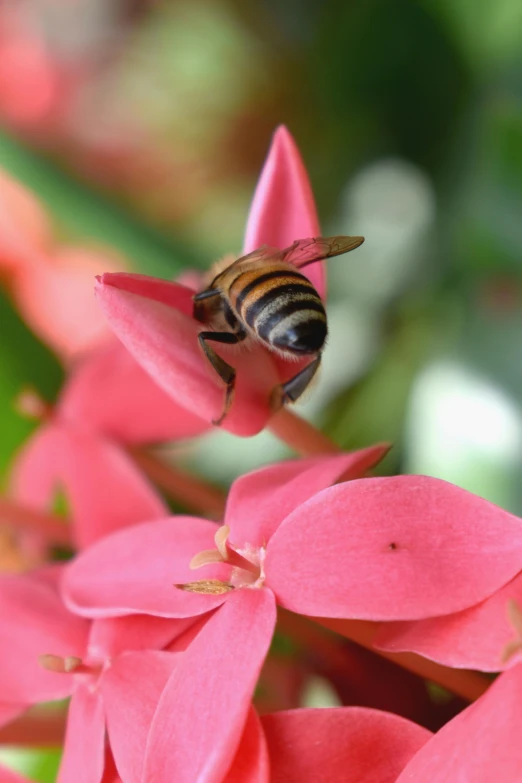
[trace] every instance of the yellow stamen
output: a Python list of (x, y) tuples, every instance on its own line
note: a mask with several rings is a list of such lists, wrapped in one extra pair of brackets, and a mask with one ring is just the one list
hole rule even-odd
[(206, 594), (219, 595), (230, 591), (235, 588), (228, 584), (217, 579), (210, 579), (206, 580), (203, 580), (181, 584), (173, 585), (177, 588), (185, 591)]
[(509, 599), (507, 603), (507, 609), (508, 619), (518, 635), (522, 638), (522, 609), (518, 603), (513, 599)]

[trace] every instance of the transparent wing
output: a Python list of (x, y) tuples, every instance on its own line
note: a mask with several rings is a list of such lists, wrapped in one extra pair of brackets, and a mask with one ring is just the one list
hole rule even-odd
[(239, 258), (235, 263), (247, 261), (272, 260), (283, 260), (290, 247), (283, 250), (265, 244), (248, 254)]
[(296, 240), (292, 245), (281, 252), (281, 260), (291, 263), (299, 268), (333, 256), (341, 255), (357, 248), (364, 242), (364, 237), (356, 236), (336, 236), (327, 238), (319, 237)]
[(282, 250), (267, 245), (263, 245), (249, 254), (238, 259), (229, 268), (241, 262), (267, 260), (288, 262), (299, 268), (333, 256), (344, 254), (359, 247), (364, 241), (364, 237), (356, 236), (335, 236), (333, 237), (324, 237), (308, 238), (297, 240), (290, 246)]

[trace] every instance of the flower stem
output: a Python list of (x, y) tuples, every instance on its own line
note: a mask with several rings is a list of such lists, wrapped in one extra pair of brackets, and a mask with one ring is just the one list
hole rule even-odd
[(491, 682), (483, 673), (446, 667), (414, 653), (407, 652), (393, 653), (376, 649), (373, 645), (373, 641), (378, 630), (380, 624), (368, 621), (322, 618), (311, 618), (316, 622), (359, 644), (377, 654), (428, 680), (436, 683), (451, 692), (471, 702), (480, 697), (487, 689)]
[(285, 443), (293, 450), (303, 456), (309, 456), (341, 452), (342, 449), (313, 425), (284, 405), (270, 420), (268, 427), (276, 437)]
[(58, 747), (63, 744), (65, 732), (66, 714), (64, 710), (36, 707), (0, 729), (0, 744), (7, 745), (50, 747)]
[(0, 522), (4, 522), (10, 527), (14, 527), (39, 534), (47, 540), (55, 544), (67, 546), (71, 544), (71, 532), (69, 527), (63, 519), (57, 516), (34, 510), (19, 504), (9, 499), (0, 497)]
[(152, 452), (141, 448), (128, 448), (130, 455), (140, 469), (147, 475), (149, 479), (163, 490), (173, 499), (179, 501), (193, 510), (203, 512), (216, 519), (221, 519), (225, 508), (226, 496), (220, 489), (192, 474), (164, 461)]

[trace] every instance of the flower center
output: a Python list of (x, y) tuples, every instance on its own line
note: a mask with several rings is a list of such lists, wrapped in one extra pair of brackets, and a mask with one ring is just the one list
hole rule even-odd
[(220, 594), (240, 587), (257, 588), (262, 587), (265, 579), (264, 562), (266, 551), (265, 547), (257, 547), (247, 544), (242, 548), (234, 547), (228, 540), (230, 529), (227, 525), (223, 525), (216, 533), (215, 538), (216, 549), (202, 551), (193, 557), (190, 564), (190, 569), (196, 569), (213, 563), (223, 563), (231, 566), (230, 579), (226, 582), (216, 579), (200, 580), (179, 585), (177, 587), (186, 591), (211, 594)]

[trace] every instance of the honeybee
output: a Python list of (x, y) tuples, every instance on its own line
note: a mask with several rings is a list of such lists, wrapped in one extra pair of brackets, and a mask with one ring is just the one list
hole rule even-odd
[(225, 344), (237, 344), (250, 337), (287, 359), (313, 357), (309, 363), (281, 387), (283, 403), (296, 401), (308, 387), (320, 365), (322, 351), (327, 335), (327, 318), (320, 296), (308, 278), (297, 270), (324, 259), (349, 252), (363, 244), (364, 237), (337, 236), (326, 238), (320, 237), (296, 240), (291, 246), (282, 250), (264, 245), (251, 253), (237, 259), (216, 275), (208, 287), (194, 296), (194, 318), (212, 327), (213, 331), (201, 331), (198, 336), (200, 345), (211, 365), (227, 386), (223, 412), (213, 423), (220, 426), (229, 411), (233, 400), (236, 370), (220, 357), (208, 343), (212, 341)]

